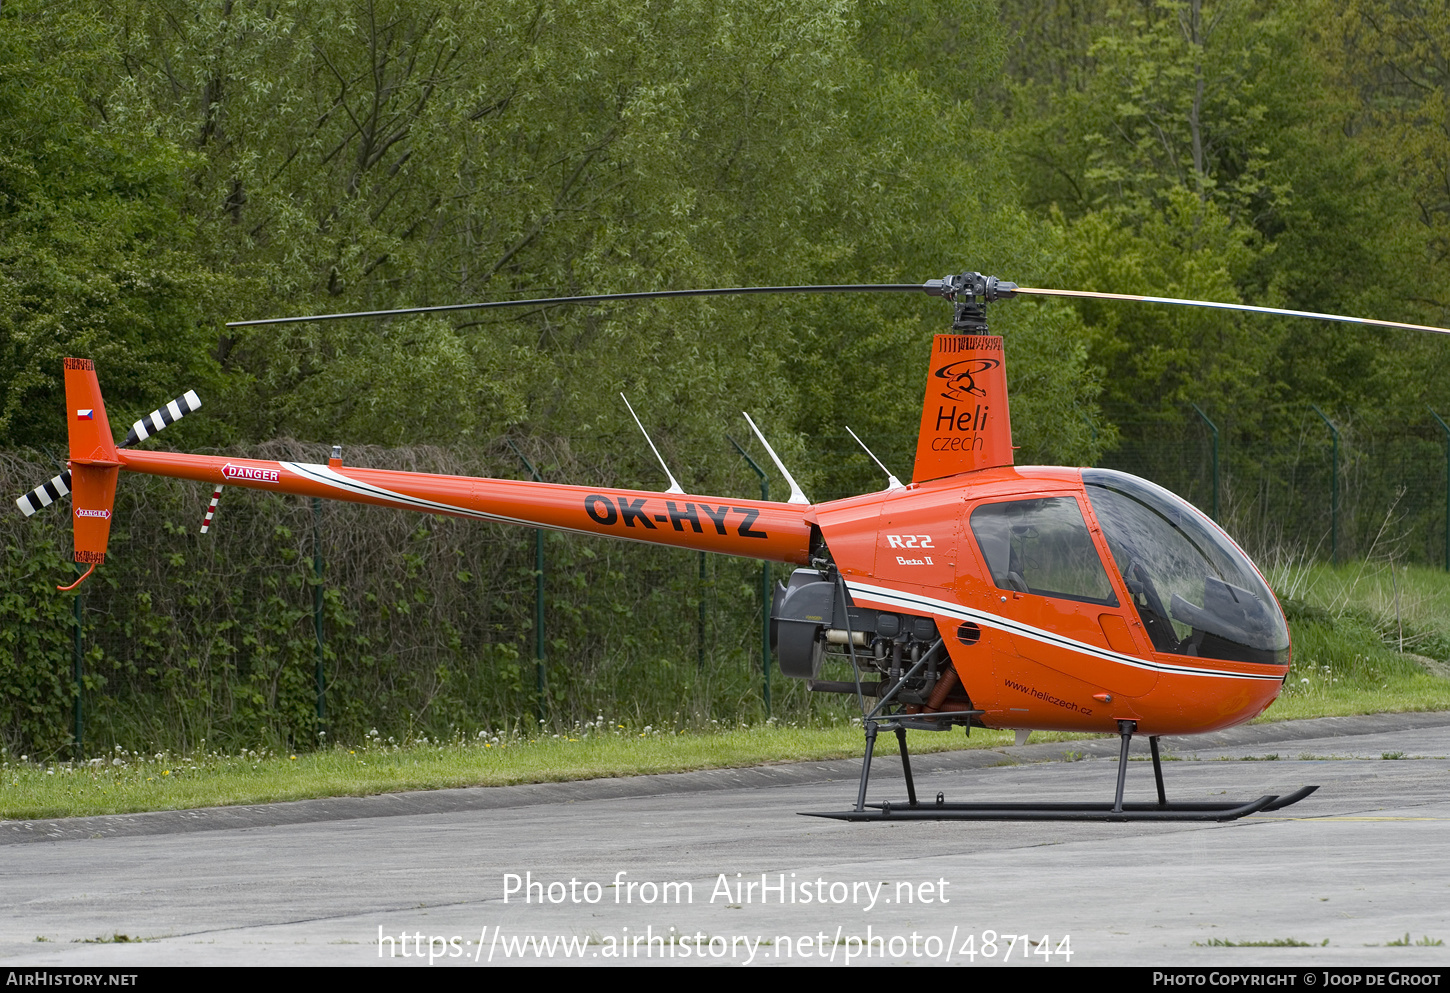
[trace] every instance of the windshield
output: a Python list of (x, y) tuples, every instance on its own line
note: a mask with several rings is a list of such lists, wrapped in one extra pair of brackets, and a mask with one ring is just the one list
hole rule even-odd
[(1241, 550), (1191, 505), (1157, 485), (1120, 472), (1085, 468), (1082, 473), (1087, 493), (1113, 557), (1156, 650), (1167, 653), (1249, 662), (1288, 664), (1289, 639), (1286, 623), (1271, 592)]

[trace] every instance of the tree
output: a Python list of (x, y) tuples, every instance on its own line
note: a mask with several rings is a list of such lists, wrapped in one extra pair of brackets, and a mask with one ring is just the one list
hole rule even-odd
[(182, 148), (118, 113), (110, 38), (85, 12), (64, 8), (40, 12), (13, 3), (0, 12), (0, 371), (0, 434), (12, 445), (62, 445), (66, 426), (54, 414), (64, 407), (61, 357), (87, 355), (99, 362), (117, 423), (170, 398), (157, 395), (157, 384), (182, 382), (204, 388), (213, 368), (202, 331), (209, 294), (221, 281), (202, 270), (192, 246), (190, 227), (178, 209), (188, 157)]

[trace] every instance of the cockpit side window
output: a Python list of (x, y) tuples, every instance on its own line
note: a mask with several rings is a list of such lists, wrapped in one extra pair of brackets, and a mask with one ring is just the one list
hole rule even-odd
[(970, 524), (995, 585), (999, 589), (1116, 607), (1118, 601), (1076, 500), (1070, 497), (1052, 497), (982, 505), (971, 511)]

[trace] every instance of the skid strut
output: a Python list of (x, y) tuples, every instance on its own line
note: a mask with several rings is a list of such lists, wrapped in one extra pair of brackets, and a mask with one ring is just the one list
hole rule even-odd
[[(1319, 786), (1307, 786), (1287, 795), (1265, 795), (1249, 802), (1194, 801), (1169, 803), (1165, 792), (1157, 735), (1149, 737), (1158, 801), (1154, 802), (1124, 802), (1129, 745), (1136, 728), (1136, 721), (1118, 721), (1121, 742), (1115, 796), (1112, 802), (1033, 803), (1029, 802), (947, 802), (940, 792), (933, 803), (922, 804), (918, 801), (909, 758), (905, 730), (919, 723), (919, 719), (900, 717), (891, 719), (865, 721), (866, 747), (855, 808), (848, 811), (810, 813), (806, 815), (852, 821), (911, 820), (1006, 820), (1147, 821), (1230, 821), (1258, 812), (1275, 811), (1296, 803), (1315, 792)], [(896, 732), (908, 797), (906, 803), (866, 804), (866, 795), (876, 738), (882, 729)]]
[(857, 803), (854, 812), (863, 812), (866, 807), (865, 801), (871, 761), (878, 732), (882, 728), (895, 731), (898, 743), (908, 795), (908, 806), (914, 808), (918, 805), (910, 763), (905, 731), (905, 726), (895, 721), (880, 722), (868, 719), (865, 723), (866, 747), (859, 785)]

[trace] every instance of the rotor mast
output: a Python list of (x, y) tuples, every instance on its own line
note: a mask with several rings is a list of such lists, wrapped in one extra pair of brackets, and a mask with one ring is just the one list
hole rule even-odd
[(924, 397), (913, 476), (914, 484), (983, 469), (1013, 465), (1013, 457), (1003, 339), (989, 333), (986, 315), (987, 304), (1013, 296), (1017, 285), (973, 271), (928, 281), (922, 288), (929, 294), (945, 298), (955, 305), (951, 332), (934, 336)]

